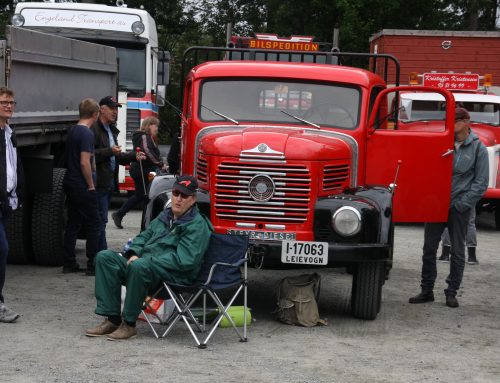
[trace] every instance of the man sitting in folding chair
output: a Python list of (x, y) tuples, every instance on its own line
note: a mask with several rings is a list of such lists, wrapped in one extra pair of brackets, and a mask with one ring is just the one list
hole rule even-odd
[[(136, 336), (137, 332), (135, 327), (136, 321), (142, 309), (144, 301), (149, 292), (157, 289), (164, 280), (175, 283), (190, 284), (198, 276), (213, 228), (208, 218), (200, 214), (196, 205), (196, 193), (198, 186), (196, 179), (191, 176), (179, 176), (173, 186), (171, 207), (166, 209), (141, 233), (135, 237), (129, 249), (124, 255), (108, 250), (100, 251), (96, 257), (95, 293), (97, 302), (95, 314), (107, 317), (101, 324), (86, 331), (86, 335), (91, 337), (106, 336), (108, 340), (124, 340)], [(120, 314), (122, 284), (128, 288), (122, 313)]]
[[(158, 317), (160, 324), (168, 326), (161, 337), (164, 337), (171, 332), (176, 323), (182, 320), (185, 324), (199, 348), (206, 348), (209, 340), (222, 320), (226, 319), (242, 342), (246, 342), (247, 321), (251, 320), (247, 307), (247, 266), (248, 236), (212, 233), (210, 240), (210, 244), (206, 254), (199, 274), (195, 281), (190, 285), (168, 281), (164, 281), (161, 287), (154, 293), (152, 297), (171, 298), (175, 307), (174, 313), (165, 320)], [(228, 312), (240, 293), (243, 293), (243, 309), (240, 315), (236, 315), (243, 320), (243, 334), (239, 331), (235, 322)], [(203, 298), (202, 322), (200, 323), (193, 313), (192, 308), (199, 298)], [(207, 322), (207, 296), (211, 299), (212, 304), (216, 305), (217, 316)], [(233, 289), (232, 293), (223, 301), (219, 295), (222, 291), (228, 293), (228, 289)], [(146, 315), (145, 317), (156, 337), (160, 336)], [(197, 337), (195, 330), (202, 334)]]

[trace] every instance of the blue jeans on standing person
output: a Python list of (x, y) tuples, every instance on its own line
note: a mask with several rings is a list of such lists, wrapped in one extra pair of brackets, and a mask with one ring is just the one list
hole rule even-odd
[[(466, 242), (466, 247), (477, 247), (477, 235), (475, 222), (476, 218), (476, 212), (475, 208), (470, 210), (471, 212), (467, 227)], [(451, 247), (451, 243), (447, 228), (442, 234), (442, 245)]]
[(99, 215), (100, 219), (99, 236), (98, 247), (98, 251), (105, 250), (107, 249), (106, 230), (106, 225), (108, 221), (108, 214), (110, 202), (112, 194), (112, 187), (106, 188), (102, 188), (96, 189), (97, 193), (97, 198)]
[(432, 292), (437, 275), (436, 256), (443, 231), (447, 226), (450, 237), (453, 253), (450, 262), (450, 271), (446, 281), (449, 287), (444, 290), (446, 296), (456, 296), (462, 280), (465, 263), (465, 240), (468, 222), (472, 211), (469, 209), (464, 212), (460, 212), (454, 208), (449, 209), (448, 221), (440, 223), (426, 223), (424, 229), (424, 239), (421, 287), (423, 292)]
[(4, 302), (4, 298), (2, 294), (4, 283), (5, 283), (6, 267), (8, 252), (8, 243), (6, 235), (6, 231), (5, 229), (7, 221), (8, 216), (8, 212), (0, 207), (0, 302)]

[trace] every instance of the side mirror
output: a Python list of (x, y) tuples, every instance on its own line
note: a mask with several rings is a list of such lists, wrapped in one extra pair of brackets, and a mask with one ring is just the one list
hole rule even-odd
[(168, 85), (169, 83), (169, 73), (170, 57), (170, 53), (167, 51), (159, 51), (158, 54), (158, 58), (157, 79), (157, 83), (160, 85)]
[(166, 95), (166, 91), (167, 85), (163, 85), (159, 84), (156, 87), (156, 105), (160, 106), (165, 106)]

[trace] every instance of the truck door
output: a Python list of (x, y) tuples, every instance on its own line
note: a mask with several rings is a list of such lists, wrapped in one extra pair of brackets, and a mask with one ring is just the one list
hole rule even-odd
[(395, 92), (410, 90), (415, 91), (415, 87), (398, 87), (384, 90), (377, 96), (369, 120), (367, 140), (366, 171), (366, 176), (365, 180), (367, 185), (388, 185), (395, 182), (396, 186), (393, 203), (393, 222), (443, 222), (447, 220), (450, 199), (453, 158), (454, 128), (454, 112), (455, 106), (454, 99), (451, 93), (445, 90), (423, 87), (419, 87), (418, 91), (440, 93), (446, 98), (446, 119), (441, 121), (442, 127), (439, 131), (427, 131), (419, 130), (418, 125), (411, 130), (406, 130), (390, 129), (393, 125), (383, 122), (384, 118), (387, 114), (388, 97), (395, 96)]

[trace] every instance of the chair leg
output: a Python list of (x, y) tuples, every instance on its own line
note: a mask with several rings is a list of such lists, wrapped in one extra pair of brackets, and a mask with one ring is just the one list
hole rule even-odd
[(209, 340), (215, 331), (217, 327), (220, 323), (223, 317), (224, 317), (230, 322), (233, 329), (239, 337), (241, 341), (245, 341), (245, 337), (241, 334), (236, 325), (231, 317), (227, 312), (227, 308), (231, 307), (231, 306), (239, 294), (243, 287), (244, 286), (240, 285), (236, 292), (225, 307), (222, 302), (214, 292), (209, 290), (207, 292), (213, 300), (217, 305), (220, 311), (221, 311), (218, 316), (214, 321), (206, 338), (202, 343), (204, 344), (208, 343)]
[[(183, 320), (192, 336), (198, 346), (200, 346), (200, 342), (199, 338), (195, 334), (191, 325), (186, 317), (186, 315), (188, 316), (199, 331), (201, 331), (201, 328), (191, 312), (190, 308), (199, 296), (201, 293), (201, 291), (193, 295), (186, 301), (181, 295), (176, 293), (170, 289), (168, 285), (164, 285), (168, 293), (173, 300), (174, 305), (177, 313), (163, 334), (162, 338), (166, 337), (170, 332), (178, 321), (181, 319)], [(179, 301), (183, 306), (179, 305)]]

